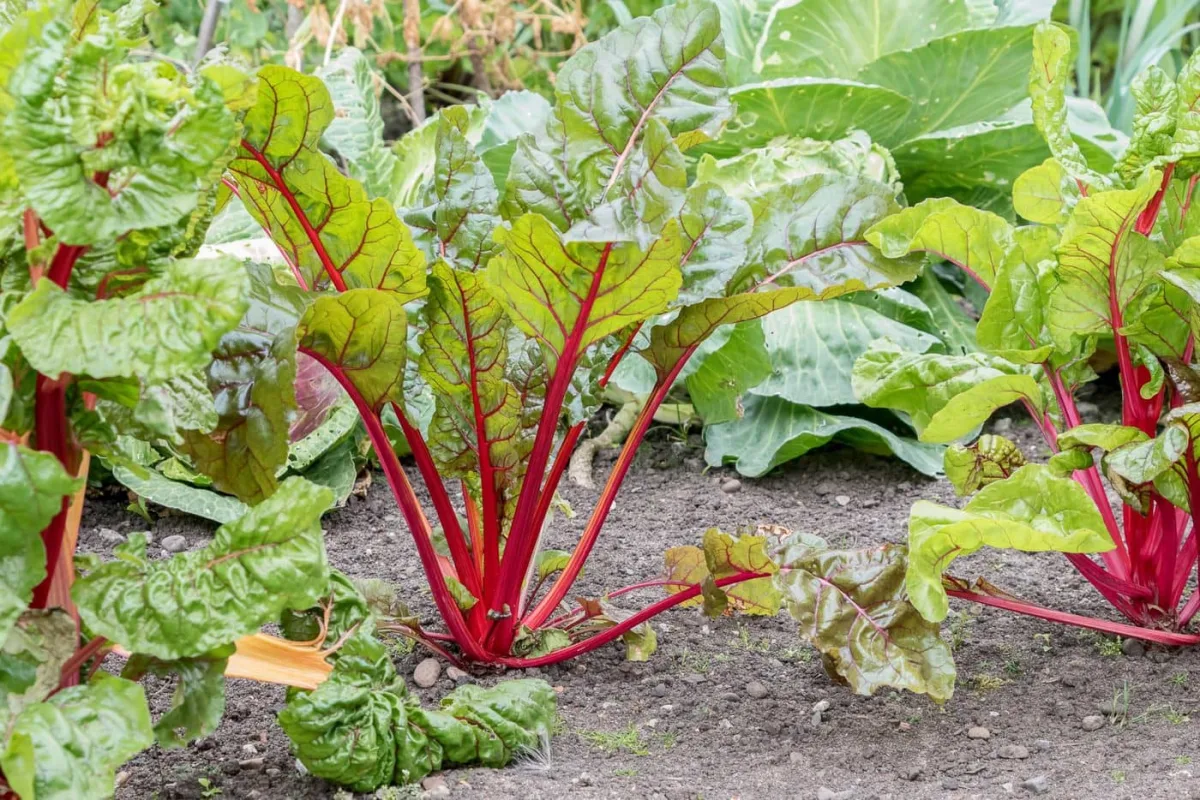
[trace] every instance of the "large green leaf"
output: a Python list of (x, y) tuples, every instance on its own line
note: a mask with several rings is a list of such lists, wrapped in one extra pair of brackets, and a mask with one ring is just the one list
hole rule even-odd
[(1012, 247), (1012, 227), (1000, 217), (992, 213), (962, 205), (951, 199), (931, 199), (901, 211), (877, 223), (866, 232), (866, 238), (886, 256), (896, 259), (919, 250), (953, 263), (988, 287), (994, 282), (995, 275), (1008, 250)]
[(50, 377), (65, 373), (96, 378), (135, 377), (154, 383), (185, 375), (206, 366), (221, 337), (235, 326), (245, 310), (246, 273), (242, 267), (230, 259), (172, 261), (137, 292), (125, 297), (90, 302), (73, 298), (49, 280), (41, 280), (36, 289), (9, 312), (5, 325), (31, 366)]
[(823, 140), (835, 140), (855, 129), (863, 129), (873, 140), (888, 146), (902, 142), (898, 135), (911, 107), (911, 101), (893, 90), (848, 80), (801, 77), (790, 77), (739, 86), (730, 93), (736, 103), (737, 113), (719, 140), (703, 147), (704, 151), (719, 157), (734, 156), (783, 136), (800, 136)]
[[(671, 137), (686, 136), (691, 144), (714, 137), (733, 111), (726, 89), (720, 15), (715, 6), (705, 0), (685, 0), (659, 9), (652, 17), (639, 18), (583, 48), (560, 69), (555, 82), (558, 118), (562, 121), (574, 181), (580, 183), (587, 197), (596, 198), (615, 182), (652, 118), (662, 123)], [(688, 149), (681, 140), (680, 149)]]
[(984, 546), (1010, 548), (1031, 552), (1054, 551), (1073, 553), (1091, 553), (1108, 551), (1114, 546), (1097, 508), (1081, 485), (1073, 480), (1059, 476), (1047, 466), (1032, 464), (1019, 468), (1009, 479), (987, 485), (960, 510), (921, 500), (913, 506), (909, 521), (909, 565), (905, 583), (912, 603), (926, 619), (937, 622), (945, 618), (948, 610), (948, 599), (942, 584), (942, 574), (956, 557), (972, 554)]
[[(751, 387), (758, 385), (772, 374), (772, 363), (767, 351), (762, 325), (754, 320), (729, 327), (730, 337), (722, 340), (718, 333), (706, 340), (681, 373), (685, 381), (689, 398), (696, 412), (708, 425), (735, 420), (741, 417), (743, 397)], [(711, 350), (706, 353), (701, 352), (711, 346)]]
[(295, 408), (296, 326), (308, 297), (297, 286), (280, 286), (267, 267), (251, 266), (247, 312), (237, 327), (222, 338), (206, 373), (218, 416), (218, 424), (211, 432), (181, 431), (184, 441), (181, 449), (190, 456), (197, 470), (212, 479), (215, 488), (253, 504), (275, 491), (279, 470), (286, 464), (291, 413)]
[(827, 672), (836, 680), (865, 695), (887, 686), (928, 695), (938, 703), (952, 697), (956, 672), (950, 646), (939, 637), (938, 625), (925, 621), (904, 595), (904, 581), (906, 561), (904, 548), (893, 544), (865, 550), (828, 550), (816, 536), (800, 535), (786, 543), (778, 558), (782, 569), (775, 579), (789, 613), (799, 624), (799, 634), (823, 654)]
[[(932, 132), (997, 118), (1026, 97), (1026, 87), (1012, 79), (1031, 63), (1033, 30), (1030, 26), (954, 32), (915, 48), (898, 50), (866, 64), (854, 77), (858, 81), (891, 89), (911, 101), (908, 114), (896, 136), (905, 140)], [(912, 30), (908, 21), (892, 27), (898, 30)], [(953, 7), (960, 9), (970, 2), (965, 0)]]
[(280, 725), (292, 741), (297, 757), (313, 775), (367, 793), (386, 785), (413, 783), (447, 765), (505, 766), (517, 752), (535, 749), (549, 735), (556, 704), (550, 686), (541, 680), (510, 680), (491, 688), (466, 685), (444, 697), (439, 710), (423, 710), (416, 699), (407, 695), (403, 680), (397, 677), (386, 648), (375, 639), (359, 634), (350, 639), (339, 653), (332, 675), (314, 691), (295, 693), (279, 716)]
[(968, 434), (985, 421), (998, 409), (1013, 402), (1022, 401), (1038, 411), (1043, 407), (1042, 393), (1036, 379), (1015, 365), (981, 353), (950, 355), (906, 353), (894, 344), (885, 340), (876, 343), (855, 363), (852, 382), (855, 393), (868, 406), (900, 410), (909, 415), (923, 442), (950, 442)]
[(714, 184), (698, 182), (689, 189), (679, 212), (679, 227), (683, 237), (683, 254), (681, 265), (683, 272), (683, 283), (677, 299), (678, 305), (687, 305), (722, 292), (736, 271), (745, 262), (746, 244), (751, 232), (752, 215), (746, 202), (733, 196)]
[(794, 403), (813, 406), (852, 405), (859, 402), (852, 388), (851, 379), (854, 363), (877, 338), (888, 338), (908, 352), (923, 353), (940, 344), (937, 337), (894, 321), (868, 307), (842, 300), (797, 303), (768, 315), (761, 320), (766, 349), (772, 367), (771, 374), (751, 389), (752, 395), (777, 396)]
[[(15, 103), (3, 124), (5, 150), (12, 163), (24, 199), (62, 243), (85, 245), (109, 242), (128, 232), (176, 224), (196, 209), (202, 187), (211, 182), (213, 167), (234, 139), (235, 123), (218, 86), (202, 76), (189, 83), (180, 72), (153, 61), (126, 62), (127, 41), (114, 14), (95, 9), (94, 27), (86, 37), (76, 36), (70, 21), (60, 16), (41, 28), (39, 37), (30, 40), (37, 57), (24, 59), (12, 72), (7, 86)], [(112, 175), (114, 186), (104, 186)]]
[(990, 0), (965, 0), (949, 3), (939, 0), (864, 0), (850, 4), (837, 0), (790, 0), (774, 5), (756, 51), (755, 65), (766, 77), (800, 75), (851, 78), (863, 67), (890, 53), (913, 49), (934, 39), (971, 28), (984, 27), (995, 21), (998, 10)]
[(650, 346), (641, 352), (661, 375), (665, 375), (688, 349), (702, 341), (717, 327), (757, 318), (802, 300), (827, 300), (857, 291), (895, 286), (916, 276), (920, 264), (913, 258), (889, 259), (878, 252), (865, 238), (868, 227), (899, 208), (889, 188), (872, 180), (827, 174), (815, 174), (779, 187), (756, 198), (751, 204), (755, 224), (748, 246), (748, 277), (756, 280), (760, 290), (709, 299), (684, 309), (673, 321), (652, 329)]
[(899, 435), (880, 425), (865, 419), (828, 413), (781, 399), (751, 396), (745, 399), (742, 419), (709, 427), (706, 431), (706, 461), (711, 465), (734, 464), (741, 474), (758, 478), (778, 465), (797, 458), (818, 447), (836, 441), (866, 452), (899, 457), (924, 474), (933, 476), (940, 474), (942, 463), (942, 447), (920, 443)]
[(389, 202), (381, 197), (370, 200), (362, 184), (341, 174), (334, 163), (317, 149), (318, 141), (336, 113), (328, 91), (322, 81), (278, 65), (261, 68), (256, 104), (246, 115), (242, 146), (230, 169), (247, 209), (264, 228), (310, 287), (330, 281), (333, 273), (349, 288), (374, 288), (394, 292), (406, 300), (420, 296), (424, 290), (424, 259), (406, 226), (398, 218)]
[(116, 768), (154, 742), (144, 691), (139, 685), (102, 672), (88, 685), (67, 688), (46, 701), (27, 707), (14, 722), (0, 761), (7, 783), (19, 797), (40, 800), (74, 800), (112, 796)]
[(71, 593), (89, 630), (134, 651), (167, 660), (199, 656), (258, 630), (261, 625), (277, 618), (284, 608), (308, 608), (326, 591), (327, 569), (319, 516), (333, 504), (333, 493), (299, 478), (288, 478), (272, 497), (218, 529), (210, 545), (157, 563), (145, 560), (145, 539), (132, 539), (121, 559), (104, 564), (75, 583)]
[(5, 636), (29, 603), (33, 590), (46, 575), (46, 555), (40, 534), (63, 509), (65, 498), (77, 491), (81, 482), (70, 476), (52, 454), (33, 451), (12, 443), (0, 444), (0, 636)]
[(165, 476), (155, 468), (148, 467), (138, 470), (118, 465), (113, 467), (113, 477), (144, 500), (160, 506), (221, 523), (228, 523), (240, 517), (250, 508), (238, 499)]
[(1055, 250), (1059, 241), (1058, 230), (1047, 226), (1032, 226), (1017, 229), (1014, 234), (1014, 242), (992, 282), (992, 289), (980, 318), (976, 333), (980, 345), (990, 352), (1014, 360), (1042, 360), (1046, 359), (1045, 345), (1049, 339), (1046, 329), (1048, 300), (1055, 285), (1058, 266)]
[(1066, 350), (1078, 338), (1111, 332), (1114, 324), (1113, 309), (1119, 309), (1127, 326), (1136, 321), (1139, 310), (1143, 315), (1149, 309), (1138, 309), (1133, 302), (1138, 295), (1153, 287), (1164, 265), (1162, 253), (1145, 237), (1134, 233), (1134, 223), (1157, 189), (1160, 175), (1151, 170), (1134, 189), (1093, 193), (1079, 201), (1067, 222), (1057, 252), (1056, 284), (1048, 299), (1047, 325), (1056, 345)]
[(15, 717), (31, 704), (40, 702), (57, 689), (62, 678), (62, 670), (78, 648), (79, 636), (74, 619), (62, 609), (26, 611), (8, 631), (0, 649), (0, 722), (7, 731)]
[[(676, 222), (669, 222), (662, 235), (646, 251), (631, 243), (605, 247), (586, 242), (566, 244), (552, 225), (542, 216), (528, 213), (514, 222), (510, 230), (498, 229), (496, 235), (505, 250), (491, 261), (485, 274), (491, 292), (522, 331), (540, 342), (550, 359), (575, 358), (584, 348), (667, 309), (680, 287), (681, 236)], [(586, 301), (590, 312), (581, 331), (573, 337)], [(568, 343), (574, 343), (575, 352), (566, 352)]]
[(404, 372), (407, 353), (407, 321), (402, 296), (396, 293), (373, 289), (354, 289), (343, 293), (318, 297), (307, 309), (299, 324), (297, 335), (300, 347), (340, 370), (362, 395), (370, 408), (378, 408), (387, 401), (402, 402)]

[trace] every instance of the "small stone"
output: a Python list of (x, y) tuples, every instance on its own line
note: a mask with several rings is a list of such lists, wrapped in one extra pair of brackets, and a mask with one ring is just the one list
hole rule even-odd
[(705, 675), (697, 673), (690, 673), (683, 676), (682, 679), (685, 683), (692, 684), (699, 684), (704, 683), (708, 680)]
[(1034, 741), (1034, 747), (1039, 751), (1043, 752), (1047, 751), (1051, 748), (1052, 744), (1050, 740), (1044, 739), (1038, 739)]
[(817, 727), (821, 725), (823, 721), (823, 716), (822, 712), (818, 711), (814, 711), (811, 716), (810, 723), (813, 727)]
[(265, 774), (269, 777), (273, 778), (278, 777), (281, 773), (281, 769), (273, 767), (265, 769)]
[(240, 763), (233, 761), (226, 761), (221, 764), (221, 769), (224, 774), (231, 776), (236, 775), (241, 771), (241, 767)]
[(823, 699), (813, 704), (812, 710), (815, 712), (823, 713), (829, 710), (830, 706), (830, 701)]
[(244, 755), (249, 756), (254, 756), (258, 754), (257, 747), (251, 743), (247, 743), (242, 746), (242, 751)]
[(126, 541), (124, 536), (115, 530), (108, 528), (99, 528), (98, 535), (101, 540), (110, 545), (115, 545), (123, 543)]
[(1083, 717), (1082, 726), (1085, 731), (1095, 731), (1101, 729), (1105, 724), (1105, 720), (1103, 716), (1097, 715), (1091, 715)]
[(1101, 412), (1097, 404), (1087, 401), (1081, 401), (1077, 403), (1077, 410), (1080, 417), (1086, 422), (1090, 417), (1094, 422)]
[(840, 506), (845, 507), (849, 505), (851, 498), (846, 495), (837, 495), (835, 498), (835, 502)]
[(187, 542), (184, 536), (176, 534), (164, 537), (161, 543), (162, 548), (168, 552), (173, 553), (181, 552), (187, 549)]
[(196, 747), (198, 751), (205, 752), (209, 751), (215, 748), (216, 744), (214, 740), (210, 738), (205, 738), (196, 743)]
[(752, 681), (746, 685), (746, 692), (751, 698), (758, 699), (762, 699), (768, 696), (769, 692), (766, 686), (762, 683), (758, 681)]
[(741, 491), (742, 487), (742, 483), (737, 479), (730, 479), (723, 482), (721, 486), (722, 491), (729, 495)]
[(790, 763), (795, 764), (803, 763), (805, 761), (805, 757), (803, 753), (794, 751), (789, 754), (789, 759)]
[(991, 732), (986, 727), (978, 726), (973, 726), (967, 732), (968, 738), (975, 739), (986, 740), (990, 738)]
[(1029, 792), (1033, 794), (1041, 794), (1049, 791), (1049, 782), (1045, 775), (1039, 775), (1026, 780), (1022, 783), (1022, 787)]
[(240, 760), (239, 763), (240, 768), (248, 770), (258, 770), (263, 768), (264, 764), (264, 758), (260, 756), (257, 757)]
[(1027, 748), (1021, 745), (1010, 745), (1001, 746), (998, 752), (999, 757), (1005, 759), (1025, 759), (1029, 757), (1029, 752)]
[(446, 677), (458, 683), (465, 682), (470, 680), (470, 675), (466, 672), (454, 666), (449, 666), (446, 671)]
[(664, 697), (668, 695), (668, 690), (665, 684), (659, 683), (654, 686), (651, 691), (651, 694), (656, 697)]
[(951, 778), (944, 778), (941, 783), (942, 788), (946, 790), (953, 791), (961, 788), (961, 784), (957, 779)]
[(833, 484), (827, 481), (824, 481), (817, 485), (814, 492), (819, 496), (823, 496), (831, 494), (836, 490)]
[(912, 483), (908, 481), (901, 481), (895, 487), (897, 491), (906, 492), (911, 491), (913, 487)]
[(1123, 653), (1127, 656), (1133, 658), (1139, 658), (1143, 656), (1145, 652), (1145, 644), (1140, 640), (1131, 638), (1127, 638), (1122, 643), (1121, 648)]
[(777, 736), (781, 734), (783, 730), (783, 725), (778, 719), (771, 719), (763, 724), (762, 729), (767, 733), (773, 736)]
[(129, 778), (129, 773), (126, 771), (119, 771), (114, 778), (114, 788), (120, 788)]
[(587, 772), (583, 772), (577, 779), (578, 784), (582, 786), (587, 787), (592, 785), (593, 781), (592, 777)]
[(911, 724), (906, 721), (901, 721), (898, 725), (898, 730), (902, 732), (910, 731), (912, 727)]
[(851, 800), (854, 796), (854, 790), (835, 791), (826, 787), (819, 787), (817, 794), (817, 800)]
[(432, 798), (443, 798), (451, 796), (451, 789), (442, 776), (430, 776), (425, 778), (421, 782), (421, 786), (428, 796)]
[(995, 420), (992, 427), (994, 433), (1003, 435), (1011, 431), (1013, 423), (1011, 418), (1003, 417)]
[(924, 772), (924, 767), (919, 765), (904, 768), (898, 775), (903, 779), (909, 781), (916, 781), (920, 779)]
[(435, 658), (430, 657), (423, 660), (416, 667), (413, 674), (413, 680), (419, 687), (428, 689), (436, 685), (441, 673), (441, 663)]

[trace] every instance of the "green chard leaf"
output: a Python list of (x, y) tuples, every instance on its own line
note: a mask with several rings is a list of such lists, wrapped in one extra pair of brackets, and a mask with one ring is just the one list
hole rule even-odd
[(1018, 215), (1032, 222), (1047, 225), (1060, 225), (1066, 221), (1070, 208), (1079, 199), (1078, 185), (1067, 174), (1060, 163), (1052, 157), (1020, 174), (1013, 183), (1013, 206)]
[(892, 215), (876, 224), (866, 232), (866, 239), (889, 258), (899, 258), (914, 252), (924, 251), (934, 257), (950, 261), (987, 287), (991, 286), (998, 270), (1013, 242), (1013, 229), (1006, 221), (993, 213), (962, 205), (952, 199), (930, 199)]
[(897, 285), (915, 277), (921, 265), (915, 258), (887, 258), (865, 239), (866, 231), (876, 222), (899, 209), (890, 188), (871, 180), (826, 174), (816, 174), (781, 186), (753, 200), (754, 229), (748, 244), (749, 279), (755, 282), (749, 291), (722, 297), (713, 297), (683, 309), (673, 321), (653, 328), (649, 346), (641, 352), (662, 378), (682, 356), (719, 326), (754, 319), (802, 300), (826, 300), (854, 292)]
[(1130, 91), (1135, 101), (1136, 108), (1133, 123), (1133, 133), (1126, 151), (1116, 165), (1115, 170), (1127, 185), (1133, 185), (1144, 169), (1155, 164), (1159, 156), (1169, 152), (1176, 130), (1177, 110), (1180, 100), (1178, 86), (1158, 65), (1152, 65), (1134, 79), (1130, 86)]
[(213, 486), (251, 504), (271, 495), (278, 486), (278, 471), (286, 464), (291, 413), (295, 409), (296, 327), (308, 298), (297, 286), (280, 286), (267, 267), (250, 266), (249, 306), (237, 327), (223, 337), (216, 348), (206, 376), (219, 421), (211, 432), (181, 430), (184, 442), (180, 449), (190, 457), (196, 470), (212, 479)]
[(982, 353), (971, 353), (958, 356), (906, 353), (890, 341), (877, 341), (854, 365), (853, 382), (855, 393), (863, 402), (872, 407), (896, 409), (909, 414), (922, 442), (949, 442), (968, 434), (1000, 408), (1014, 402), (1021, 401), (1040, 411), (1043, 406), (1042, 392), (1033, 374), (1016, 365)]
[(1058, 261), (1054, 252), (1060, 237), (1055, 229), (1042, 226), (1031, 226), (1015, 229), (1013, 247), (1008, 251), (992, 283), (992, 289), (976, 328), (977, 341), (986, 350), (994, 355), (1019, 363), (1036, 363), (1047, 359), (1050, 338), (1046, 328), (1049, 298), (1055, 287)]
[(30, 602), (33, 590), (46, 575), (46, 555), (40, 534), (63, 508), (65, 500), (79, 489), (82, 482), (67, 474), (59, 461), (52, 454), (33, 451), (12, 443), (2, 443), (0, 447), (0, 636), (7, 634)]
[(71, 687), (59, 692), (46, 701), (27, 706), (11, 725), (9, 738), (0, 760), (7, 783), (20, 797), (41, 800), (72, 800), (112, 796), (115, 769), (154, 742), (145, 694), (138, 684), (101, 672), (87, 685)]
[[(665, 555), (667, 577), (671, 580), (704, 586), (704, 595), (684, 602), (684, 606), (704, 604), (706, 613), (714, 615), (733, 610), (751, 615), (774, 616), (780, 608), (780, 596), (771, 576), (778, 572), (778, 566), (767, 553), (767, 537), (750, 534), (731, 535), (714, 528), (704, 533), (703, 548), (684, 546), (669, 549)], [(716, 586), (715, 580), (733, 576), (740, 573), (760, 573), (765, 577), (741, 581), (721, 589)], [(686, 590), (685, 586), (670, 585), (666, 587), (667, 594), (677, 594)]]
[(298, 344), (304, 351), (341, 370), (371, 408), (377, 409), (387, 401), (403, 402), (403, 382), (407, 352), (407, 319), (402, 296), (398, 293), (374, 289), (353, 289), (339, 294), (319, 296), (306, 310), (297, 330)]
[(145, 539), (133, 539), (122, 559), (104, 564), (75, 583), (71, 592), (88, 629), (132, 651), (165, 660), (196, 657), (258, 630), (265, 623), (277, 619), (284, 608), (307, 608), (325, 593), (328, 578), (319, 516), (333, 504), (333, 493), (299, 478), (288, 478), (272, 497), (248, 511), (244, 516), (219, 528), (211, 544), (200, 550), (178, 554), (164, 562), (150, 562), (145, 559)]
[(716, 6), (704, 0), (685, 0), (659, 9), (651, 17), (639, 18), (599, 39), (577, 53), (560, 70), (556, 79), (557, 115), (563, 126), (568, 161), (589, 205), (607, 194), (632, 156), (650, 120), (658, 120), (681, 150), (715, 136), (734, 111), (726, 89), (720, 15)]
[(448, 765), (504, 766), (520, 751), (537, 748), (543, 738), (548, 738), (556, 704), (551, 686), (540, 680), (512, 680), (487, 689), (469, 684), (449, 693), (436, 710), (422, 709), (416, 699), (408, 696), (404, 683), (396, 674), (386, 648), (375, 639), (359, 633), (346, 642), (328, 679), (312, 692), (295, 693), (279, 716), (280, 725), (292, 741), (299, 760), (316, 776), (366, 793), (387, 785), (412, 783)]
[(939, 703), (952, 697), (956, 672), (950, 646), (940, 638), (938, 626), (923, 618), (905, 596), (904, 585), (906, 562), (904, 547), (891, 544), (864, 550), (829, 550), (819, 538), (801, 534), (786, 542), (778, 560), (783, 569), (775, 580), (786, 608), (799, 625), (799, 635), (822, 653), (828, 674), (857, 693), (867, 695), (886, 686), (928, 695)]
[(240, 153), (229, 166), (247, 209), (282, 249), (287, 259), (310, 288), (337, 279), (350, 288), (372, 288), (396, 293), (404, 302), (424, 293), (424, 259), (406, 226), (398, 218), (390, 203), (381, 196), (370, 200), (362, 184), (341, 174), (334, 163), (316, 148), (319, 140), (334, 118), (336, 109), (322, 80), (279, 66), (261, 68), (256, 104), (246, 115)]
[(57, 688), (62, 677), (62, 669), (78, 649), (79, 636), (74, 619), (62, 609), (25, 611), (7, 633), (0, 649), (0, 703), (0, 723), (8, 730), (12, 720), (31, 704), (41, 702)]
[(927, 620), (939, 623), (948, 612), (948, 599), (942, 584), (942, 574), (955, 558), (973, 553), (985, 546), (1011, 548), (1028, 552), (1057, 551), (1071, 553), (1093, 553), (1111, 550), (1114, 546), (1096, 506), (1080, 484), (1043, 465), (1031, 464), (1020, 468), (1007, 479), (986, 486), (960, 510), (921, 500), (913, 506), (909, 522), (909, 565), (906, 577), (908, 593), (913, 604)]
[(195, 211), (203, 188), (212, 182), (213, 167), (234, 138), (235, 122), (216, 83), (200, 75), (189, 86), (175, 66), (159, 61), (126, 62), (127, 43), (118, 16), (97, 9), (87, 36), (77, 36), (69, 20), (60, 17), (29, 29), (30, 43), (36, 47), (37, 57), (24, 59), (12, 72), (8, 84), (13, 104), (4, 121), (5, 145), (25, 199), (62, 243), (76, 245), (104, 244), (130, 231), (174, 225)]
[(242, 267), (230, 259), (172, 261), (137, 292), (129, 296), (89, 302), (71, 297), (47, 278), (9, 312), (6, 321), (8, 331), (30, 364), (42, 374), (53, 376), (65, 373), (96, 378), (137, 377), (149, 382), (160, 382), (190, 374), (208, 364), (220, 338), (235, 326), (245, 310), (246, 273)]
[(1072, 45), (1070, 35), (1063, 29), (1048, 21), (1039, 23), (1034, 34), (1033, 62), (1029, 72), (1029, 94), (1032, 100), (1034, 123), (1049, 147), (1051, 154), (1069, 175), (1097, 190), (1108, 189), (1110, 184), (1107, 179), (1090, 169), (1086, 159), (1070, 132), (1066, 100), (1067, 85), (1072, 73), (1071, 56)]

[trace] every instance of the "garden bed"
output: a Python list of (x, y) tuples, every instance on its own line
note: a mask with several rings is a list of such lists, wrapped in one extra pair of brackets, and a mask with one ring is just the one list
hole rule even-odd
[[(1200, 681), (1200, 652), (1121, 647), (1091, 633), (958, 603), (943, 632), (955, 641), (960, 680), (953, 700), (940, 709), (923, 696), (887, 691), (861, 698), (830, 682), (814, 652), (796, 639), (790, 619), (705, 618), (695, 609), (674, 610), (655, 620), (659, 649), (648, 663), (628, 663), (619, 644), (541, 673), (559, 692), (561, 725), (545, 761), (531, 761), (503, 770), (454, 770), (441, 774), (452, 797), (797, 798), (995, 798), (1013, 796), (1151, 798), (1200, 798), (1200, 746), (1193, 726), (1200, 723), (1194, 686)], [(672, 442), (664, 431), (640, 456), (579, 588), (590, 593), (625, 585), (659, 573), (665, 548), (695, 541), (706, 527), (765, 521), (818, 533), (840, 546), (905, 540), (908, 508), (919, 496), (954, 503), (949, 485), (926, 480), (893, 461), (844, 450), (821, 451), (764, 479), (731, 486), (731, 472), (703, 470), (700, 444)], [(248, 798), (328, 798), (337, 788), (302, 774), (273, 718), (285, 701), (281, 687), (231, 682), (225, 719), (217, 733), (180, 751), (148, 750), (125, 767), (117, 798)], [(393, 583), (424, 621), (435, 614), (409, 537), (384, 483), (377, 480), (366, 494), (324, 518), (330, 561), (353, 577), (378, 577)], [(1109, 609), (1060, 556), (987, 551), (964, 564), (963, 574), (983, 573), (1019, 597), (1105, 616)], [(106, 554), (114, 536), (144, 527), (116, 494), (90, 496), (81, 549)], [(211, 529), (190, 518), (164, 517), (154, 527), (156, 543), (173, 534), (185, 535), (189, 548), (203, 544)], [(583, 523), (579, 520), (558, 522), (550, 546), (568, 547)], [(1034, 429), (1018, 420), (1010, 433), (1031, 453), (1039, 452)], [(565, 493), (577, 510), (587, 508), (595, 495), (572, 486)], [(454, 686), (444, 674), (433, 690), (416, 690), (428, 704)], [(148, 685), (152, 706), (162, 708), (170, 698), (168, 685)], [(428, 655), (417, 650), (399, 664), (410, 685), (413, 668)], [(612, 455), (597, 458), (598, 471), (610, 466)], [(648, 590), (636, 607), (655, 598)]]

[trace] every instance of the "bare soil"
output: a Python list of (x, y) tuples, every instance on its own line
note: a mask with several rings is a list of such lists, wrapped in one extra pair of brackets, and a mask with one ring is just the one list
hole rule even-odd
[[(660, 649), (648, 663), (628, 664), (617, 644), (563, 666), (531, 671), (560, 688), (561, 727), (545, 758), (501, 770), (463, 769), (442, 774), (453, 798), (880, 798), (1135, 798), (1142, 800), (1200, 798), (1199, 651), (1130, 648), (1074, 629), (958, 603), (944, 632), (955, 641), (960, 682), (955, 697), (941, 708), (922, 696), (892, 692), (862, 698), (831, 682), (814, 653), (798, 641), (791, 620), (706, 619), (695, 609), (673, 610), (655, 620)], [(706, 527), (768, 522), (817, 533), (842, 546), (905, 540), (908, 507), (920, 497), (956, 503), (948, 485), (923, 478), (897, 462), (842, 449), (826, 449), (757, 482), (740, 478), (740, 490), (726, 492), (729, 470), (704, 470), (698, 438), (680, 444), (665, 431), (655, 433), (625, 485), (578, 590), (596, 594), (658, 574), (666, 547), (694, 542)], [(231, 681), (225, 720), (217, 733), (178, 752), (152, 749), (126, 765), (117, 798), (247, 798), (332, 798), (338, 789), (301, 772), (273, 718), (285, 702), (282, 688)], [(408, 533), (381, 479), (366, 494), (325, 518), (330, 562), (351, 575), (392, 581), (422, 618), (432, 623), (435, 615)], [(1063, 558), (992, 551), (961, 562), (961, 574), (982, 574), (1013, 593), (1046, 605), (1100, 615), (1112, 613)], [(81, 548), (106, 555), (112, 545), (98, 534), (102, 527), (124, 533), (146, 527), (115, 493), (90, 497)], [(154, 535), (184, 534), (190, 547), (203, 546), (212, 528), (188, 518), (164, 517), (156, 522)], [(583, 512), (575, 520), (560, 520), (549, 546), (570, 548), (583, 526)], [(566, 496), (580, 513), (590, 509), (595, 493), (568, 486)], [(1034, 429), (1017, 421), (1010, 432), (1035, 454)], [(454, 685), (445, 678), (420, 695), (432, 704)], [(160, 708), (169, 700), (169, 685), (150, 684), (151, 703)], [(427, 653), (415, 652), (398, 665), (406, 676)], [(631, 608), (654, 599), (648, 593), (621, 598)], [(1102, 728), (1085, 731), (1083, 718), (1103, 714)], [(759, 699), (746, 687), (757, 680), (768, 689)], [(990, 738), (969, 738), (972, 727), (986, 727)], [(826, 702), (829, 708), (814, 722), (813, 705)], [(596, 468), (605, 471), (613, 455), (602, 454)]]

